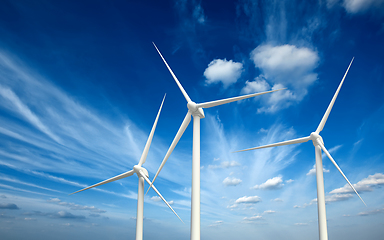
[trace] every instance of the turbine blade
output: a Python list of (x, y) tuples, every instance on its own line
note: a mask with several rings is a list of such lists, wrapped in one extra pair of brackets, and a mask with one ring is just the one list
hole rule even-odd
[(144, 164), (146, 160), (148, 153), (152, 140), (157, 124), (160, 113), (162, 109), (163, 104), (166, 96), (166, 93), (164, 96), (160, 107), (154, 123), (147, 141), (144, 149), (142, 155), (138, 164), (138, 166), (142, 166), (142, 164)]
[(344, 174), (338, 165), (332, 157), (328, 151), (322, 143), (317, 139), (318, 140), (316, 140), (319, 145), (324, 152), (325, 152), (328, 157), (338, 170), (347, 182), (357, 195), (364, 204), (366, 206), (367, 206), (361, 197), (353, 186)]
[(301, 143), (309, 141), (311, 139), (309, 135), (308, 137), (299, 138), (291, 140), (281, 142), (257, 147), (247, 149), (236, 151), (233, 153), (247, 151), (252, 150), (266, 148), (280, 146), (288, 145), (293, 144)]
[[(179, 219), (180, 221), (184, 223), (180, 217), (178, 215), (173, 209), (170, 205), (164, 198), (156, 188), (153, 184), (152, 187), (159, 196), (172, 211)], [(145, 180), (148, 184), (151, 184), (151, 182), (145, 175), (141, 170), (140, 173), (140, 174)]]
[(224, 99), (213, 101), (202, 103), (197, 104), (197, 107), (200, 108), (209, 108), (220, 105), (232, 102), (237, 101), (244, 99), (261, 95), (274, 92), (279, 91), (286, 89), (287, 88), (283, 88), (281, 89), (273, 90), (259, 93), (255, 93), (241, 96)]
[(316, 131), (316, 133), (320, 133), (323, 129), (329, 115), (331, 111), (335, 101), (337, 97), (342, 85), (347, 74), (354, 59), (353, 57), (343, 77), (341, 82), (338, 87), (327, 109)]
[(92, 188), (108, 183), (121, 179), (127, 177), (132, 176), (134, 174), (134, 170), (131, 170), (124, 173), (111, 178), (98, 183), (93, 185), (77, 191), (70, 194), (68, 195), (71, 195), (88, 189)]
[(152, 42), (157, 51), (165, 64), (175, 81), (182, 93), (187, 101), (187, 102), (191, 102), (191, 100), (181, 84), (180, 83), (179, 81), (166, 61), (157, 47), (154, 42)]
[(150, 189), (151, 188), (153, 183), (156, 179), (164, 165), (168, 159), (174, 149), (181, 137), (188, 126), (191, 120), (191, 113), (188, 111), (179, 129), (164, 158), (151, 183), (146, 193), (147, 194)]

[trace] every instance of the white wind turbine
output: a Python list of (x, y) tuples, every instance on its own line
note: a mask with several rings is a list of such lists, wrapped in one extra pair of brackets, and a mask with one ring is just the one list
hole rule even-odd
[[(142, 166), (145, 162), (151, 143), (155, 130), (160, 113), (162, 108), (165, 97), (164, 97), (157, 115), (149, 136), (142, 154), (140, 160), (138, 164), (134, 166), (132, 170), (126, 172), (106, 180), (101, 182), (85, 188), (70, 194), (71, 195), (85, 190), (105, 184), (111, 182), (127, 177), (132, 176), (135, 172), (139, 179), (138, 183), (137, 206), (136, 231), (136, 240), (143, 240), (143, 216), (144, 194), (144, 179), (149, 185), (151, 182), (148, 178), (148, 171), (144, 168)], [(163, 197), (157, 189), (152, 185), (153, 188), (158, 195), (180, 220), (183, 222), (177, 214)]]
[(257, 149), (286, 145), (306, 142), (312, 140), (313, 144), (315, 148), (316, 164), (317, 193), (318, 216), (319, 232), (319, 240), (327, 240), (328, 238), (326, 216), (324, 187), (323, 172), (322, 155), (321, 150), (323, 150), (328, 157), (338, 170), (350, 186), (365, 205), (365, 203), (356, 190), (344, 174), (325, 147), (322, 137), (319, 134), (323, 129), (329, 115), (345, 78), (354, 59), (352, 59), (337, 90), (332, 99), (320, 123), (315, 132), (311, 132), (310, 136), (300, 138), (267, 145), (238, 151), (237, 152), (247, 151)]
[(189, 124), (191, 120), (191, 116), (193, 116), (193, 140), (192, 163), (192, 175), (191, 208), (191, 240), (200, 240), (200, 119), (205, 117), (204, 114), (203, 108), (209, 108), (220, 105), (256, 96), (277, 91), (284, 90), (281, 89), (251, 94), (203, 103), (196, 103), (192, 101), (184, 89), (171, 69), (155, 44), (153, 43), (157, 51), (171, 74), (186, 100), (188, 111), (179, 129), (160, 166), (148, 190), (149, 190), (169, 157)]

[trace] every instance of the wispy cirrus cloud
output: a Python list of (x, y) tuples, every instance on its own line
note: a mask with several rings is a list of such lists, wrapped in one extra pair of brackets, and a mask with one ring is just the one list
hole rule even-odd
[(328, 8), (332, 8), (337, 5), (341, 5), (349, 14), (363, 14), (369, 12), (369, 11), (380, 14), (380, 11), (384, 9), (384, 1), (380, 0), (327, 0), (327, 6)]
[[(8, 148), (0, 147), (1, 164), (15, 170), (54, 181), (80, 187), (85, 186), (75, 181), (53, 176), (57, 173), (75, 176), (87, 176), (91, 175), (98, 178), (102, 178), (118, 173), (128, 165), (136, 164), (141, 154), (147, 135), (127, 118), (121, 114), (112, 118), (99, 115), (91, 108), (61, 90), (44, 77), (31, 70), (19, 59), (9, 53), (0, 50), (0, 72), (2, 76), (0, 87), (0, 107), (4, 113), (0, 119), (0, 132), (4, 137), (0, 141), (7, 141)], [(18, 182), (18, 184), (43, 190), (43, 187), (26, 183)], [(6, 180), (16, 183), (15, 178)], [(159, 147), (151, 151), (161, 151)]]

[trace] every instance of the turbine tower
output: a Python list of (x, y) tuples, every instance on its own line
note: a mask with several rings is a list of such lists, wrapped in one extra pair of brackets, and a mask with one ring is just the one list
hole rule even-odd
[(191, 116), (193, 116), (193, 134), (192, 167), (191, 214), (191, 240), (200, 240), (200, 119), (205, 118), (203, 108), (209, 108), (236, 101), (264, 94), (282, 90), (284, 89), (281, 89), (251, 94), (203, 103), (196, 103), (192, 101), (184, 89), (160, 52), (154, 43), (153, 44), (168, 69), (186, 100), (188, 111), (179, 129), (160, 166), (147, 192), (148, 192), (158, 175), (180, 139), (191, 120)]
[[(132, 170), (126, 172), (98, 183), (75, 192), (70, 194), (70, 195), (92, 188), (111, 182), (127, 177), (132, 176), (135, 172), (139, 179), (138, 183), (137, 206), (136, 231), (136, 240), (143, 240), (143, 216), (144, 194), (144, 179), (149, 185), (151, 182), (148, 178), (148, 171), (144, 168), (142, 166), (145, 162), (151, 143), (155, 130), (157, 123), (165, 98), (165, 95), (164, 97), (157, 115), (149, 136), (142, 154), (140, 160), (138, 164), (134, 166)], [(178, 218), (183, 222), (177, 214), (156, 188), (152, 185), (153, 189)]]
[(324, 185), (323, 173), (322, 154), (321, 150), (323, 150), (328, 157), (350, 186), (365, 205), (365, 203), (356, 190), (347, 178), (333, 158), (325, 147), (322, 137), (319, 134), (323, 129), (329, 115), (339, 92), (342, 85), (347, 74), (354, 59), (352, 59), (345, 73), (343, 78), (336, 91), (322, 119), (315, 132), (312, 132), (309, 136), (300, 138), (267, 145), (238, 151), (239, 152), (271, 147), (287, 145), (306, 142), (312, 140), (313, 144), (315, 148), (316, 164), (317, 196), (318, 213), (319, 235), (319, 240), (327, 240), (328, 238), (326, 216), (325, 200)]

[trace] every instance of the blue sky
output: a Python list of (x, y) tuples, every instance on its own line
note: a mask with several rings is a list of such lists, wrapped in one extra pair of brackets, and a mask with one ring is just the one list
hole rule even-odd
[[(104, 239), (133, 238), (135, 233), (137, 178), (133, 176), (95, 189), (68, 196), (72, 192), (129, 170), (138, 162), (164, 94), (166, 98), (145, 166), (152, 180), (187, 111), (185, 100), (152, 44), (154, 41), (194, 102), (202, 102), (284, 87), (288, 90), (205, 110), (206, 117), (201, 122), (201, 239), (227, 239), (257, 237), (263, 239), (317, 239), (316, 179), (312, 171), (315, 163), (314, 149), (311, 143), (240, 153), (230, 153), (236, 150), (307, 136), (316, 129), (351, 59), (355, 59), (322, 133), (325, 145), (366, 202), (366, 208), (347, 186), (346, 182), (327, 158), (323, 159), (329, 235), (330, 239), (378, 239), (383, 233), (384, 167), (382, 141), (384, 134), (384, 83), (383, 79), (384, 5), (383, 0), (272, 1), (182, 1), (111, 1), (69, 1), (59, 2), (1, 1), (0, 7), (0, 234), (6, 239), (19, 239), (27, 234), (31, 239), (78, 239), (83, 238)], [(186, 223), (182, 224), (151, 190), (145, 198), (144, 213), (144, 239), (189, 239), (192, 142), (192, 126), (189, 126), (156, 181), (156, 186)]]

